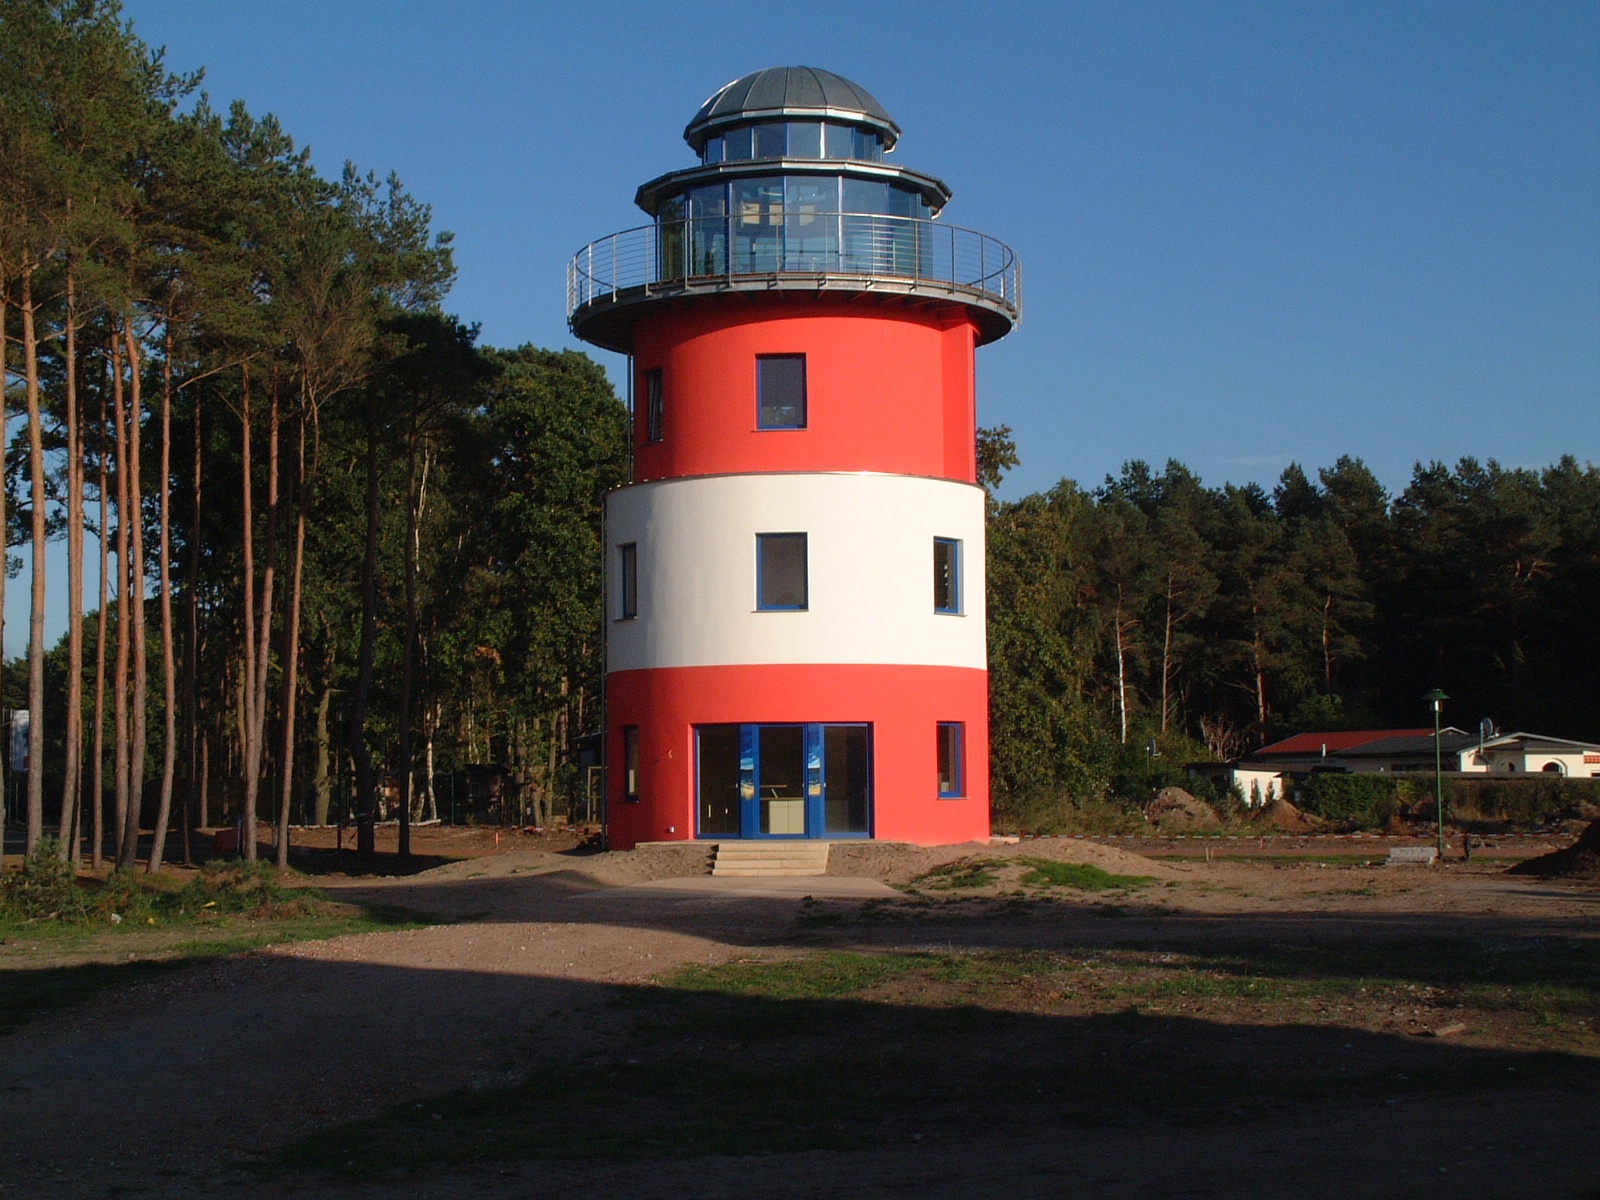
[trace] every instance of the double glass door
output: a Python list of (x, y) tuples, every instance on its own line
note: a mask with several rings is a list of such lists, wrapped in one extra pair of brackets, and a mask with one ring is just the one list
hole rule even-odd
[(871, 727), (866, 724), (731, 724), (700, 726), (696, 728), (698, 836), (802, 838), (869, 836), (871, 831)]

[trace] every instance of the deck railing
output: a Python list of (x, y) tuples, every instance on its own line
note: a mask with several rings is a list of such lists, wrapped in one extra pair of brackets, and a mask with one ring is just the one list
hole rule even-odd
[(567, 303), (569, 319), (581, 309), (642, 289), (643, 295), (702, 287), (733, 286), (773, 277), (803, 276), (850, 285), (894, 282), (901, 291), (958, 294), (1019, 319), (1021, 307), (1020, 265), (1012, 249), (996, 239), (970, 229), (922, 219), (865, 214), (773, 212), (753, 216), (705, 217), (655, 223), (616, 233), (586, 245), (568, 264)]

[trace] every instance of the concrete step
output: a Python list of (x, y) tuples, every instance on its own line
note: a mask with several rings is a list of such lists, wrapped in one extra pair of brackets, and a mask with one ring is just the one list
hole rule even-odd
[(717, 876), (755, 877), (812, 876), (826, 874), (830, 845), (825, 842), (731, 842), (718, 843), (712, 865), (712, 875)]

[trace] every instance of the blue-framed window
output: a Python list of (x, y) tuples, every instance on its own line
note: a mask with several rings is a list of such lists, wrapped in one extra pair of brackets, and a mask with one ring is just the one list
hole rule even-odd
[(934, 612), (944, 614), (961, 614), (961, 541), (954, 539), (934, 537), (933, 542)]
[(937, 752), (938, 794), (940, 798), (956, 798), (965, 796), (964, 763), (964, 722), (939, 722), (937, 726)]
[(756, 534), (757, 556), (756, 571), (757, 609), (764, 611), (799, 611), (808, 609), (808, 549), (806, 533), (785, 532)]
[(757, 427), (761, 429), (804, 429), (807, 423), (806, 361), (804, 354), (757, 355)]
[(646, 440), (650, 442), (659, 442), (663, 436), (663, 375), (662, 368), (656, 367), (645, 371), (645, 382)]
[(617, 619), (624, 620), (637, 618), (638, 610), (638, 592), (637, 549), (636, 542), (618, 545), (618, 608)]
[(639, 728), (635, 726), (624, 726), (622, 730), (623, 800), (636, 803), (640, 798), (639, 741)]

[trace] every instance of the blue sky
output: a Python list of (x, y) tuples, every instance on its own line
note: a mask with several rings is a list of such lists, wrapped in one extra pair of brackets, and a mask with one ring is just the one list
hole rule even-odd
[[(1025, 322), (1006, 340), (979, 353), (979, 421), (1012, 425), (1023, 460), (1004, 492), (1013, 497), (1067, 477), (1092, 486), (1127, 460), (1179, 458), (1209, 482), (1273, 481), (1291, 459), (1313, 467), (1358, 454), (1396, 491), (1416, 461), (1471, 456), (1536, 467), (1567, 453), (1600, 460), (1600, 4), (1158, 3), (541, 4), (459, 0), (126, 0), (125, 13), (175, 70), (205, 66), (211, 98), (276, 113), (327, 173), (349, 160), (383, 174), (393, 169), (456, 237), (459, 280), (447, 303), (493, 344), (575, 345), (564, 325), (563, 264), (584, 242), (645, 220), (630, 200), (639, 182), (692, 161), (680, 131), (704, 98), (726, 81), (762, 66), (808, 64), (839, 72), (871, 90), (905, 130), (895, 159), (945, 178), (956, 193), (943, 218), (1009, 242), (1024, 262)], [(25, 608), (9, 614), (8, 650), (25, 637)]]

